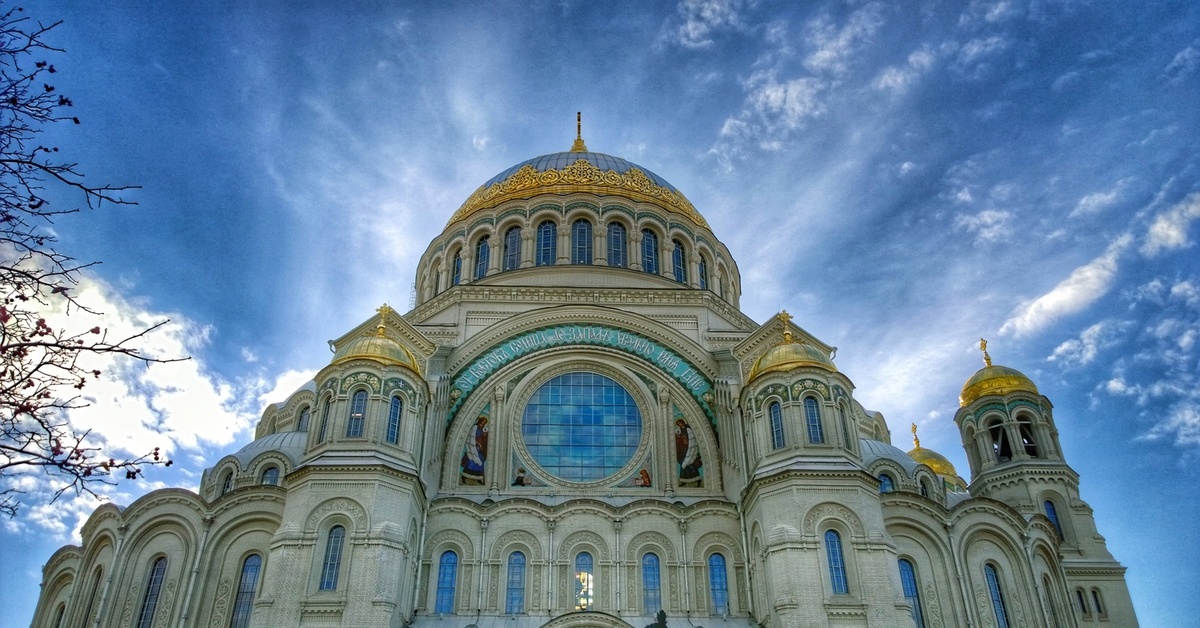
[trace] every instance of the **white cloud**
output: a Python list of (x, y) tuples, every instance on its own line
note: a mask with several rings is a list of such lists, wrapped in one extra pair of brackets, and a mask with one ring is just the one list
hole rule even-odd
[(1117, 182), (1112, 189), (1104, 192), (1097, 192), (1086, 195), (1079, 200), (1075, 208), (1069, 213), (1070, 218), (1098, 213), (1112, 206), (1121, 196), (1131, 180), (1127, 178)]
[(924, 47), (910, 54), (905, 65), (901, 66), (891, 66), (885, 69), (871, 81), (872, 87), (878, 90), (900, 94), (906, 92), (933, 64), (935, 57), (928, 47)]
[(1188, 236), (1188, 230), (1192, 222), (1200, 217), (1200, 194), (1191, 194), (1176, 205), (1158, 215), (1149, 227), (1143, 244), (1140, 250), (1144, 256), (1153, 257), (1163, 252), (1187, 247), (1192, 244)]
[(742, 0), (685, 0), (677, 6), (676, 12), (679, 22), (671, 21), (663, 38), (688, 48), (699, 49), (710, 47), (714, 43), (713, 35), (723, 30), (740, 29), (746, 27), (741, 12), (753, 3)]
[(1078, 268), (1046, 294), (1020, 306), (1001, 328), (999, 333), (1022, 336), (1037, 332), (1061, 317), (1081, 311), (1110, 290), (1118, 270), (1118, 258), (1131, 242), (1131, 237), (1127, 234), (1114, 241), (1101, 256)]
[(963, 229), (975, 235), (975, 244), (981, 244), (1000, 241), (1006, 238), (1011, 231), (1009, 223), (1012, 218), (1012, 213), (1006, 211), (989, 209), (980, 212), (974, 215), (967, 215), (961, 214), (956, 217), (954, 223), (956, 228)]
[(829, 18), (822, 18), (812, 21), (809, 25), (806, 40), (812, 50), (806, 57), (804, 63), (805, 67), (815, 74), (827, 73), (836, 76), (844, 75), (848, 71), (855, 53), (868, 42), (884, 23), (883, 14), (883, 4), (871, 3), (851, 14), (844, 25), (840, 28), (830, 22)]
[(1069, 339), (1055, 348), (1048, 360), (1061, 362), (1065, 364), (1082, 366), (1091, 363), (1098, 355), (1101, 349), (1112, 342), (1112, 326), (1104, 322), (1100, 322), (1088, 327), (1075, 339)]
[(1156, 440), (1170, 438), (1176, 446), (1195, 446), (1200, 445), (1200, 402), (1195, 399), (1187, 399), (1174, 404), (1170, 409), (1166, 417), (1145, 434), (1145, 438), (1149, 440)]
[(1189, 45), (1177, 53), (1169, 64), (1163, 70), (1164, 75), (1170, 83), (1178, 83), (1183, 81), (1193, 73), (1200, 64), (1200, 52), (1195, 45)]

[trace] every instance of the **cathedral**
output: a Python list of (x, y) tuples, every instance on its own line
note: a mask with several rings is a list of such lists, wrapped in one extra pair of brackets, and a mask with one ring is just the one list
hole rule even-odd
[(965, 378), (955, 419), (970, 469), (968, 483), (945, 457), (920, 445), (914, 424), (911, 449), (897, 447), (883, 414), (860, 405), (851, 379), (837, 368), (835, 348), (814, 337), (784, 311), (760, 324), (740, 312), (741, 280), (736, 261), (683, 193), (646, 167), (588, 149), (579, 133), (570, 150), (524, 160), (484, 182), (453, 214), (419, 260), (414, 308), (403, 314), (384, 305), (331, 344), (333, 358), (308, 384), (264, 410), (252, 441), (208, 467), (197, 490), (157, 489), (126, 506), (100, 505), (82, 527), (82, 545), (62, 547), (46, 563), (33, 628), (297, 627), (304, 626), (461, 628), (692, 627), (1055, 628), (1138, 625), (1121, 566), (1109, 552), (1060, 445), (1051, 403), (1022, 372), (993, 363), (983, 342), (983, 368)]

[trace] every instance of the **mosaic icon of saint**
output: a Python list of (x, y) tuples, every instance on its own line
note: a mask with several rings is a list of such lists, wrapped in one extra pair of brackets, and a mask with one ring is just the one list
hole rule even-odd
[(691, 428), (684, 419), (680, 418), (675, 421), (675, 433), (676, 455), (677, 461), (680, 466), (679, 473), (679, 481), (682, 486), (701, 486), (702, 478), (700, 471), (702, 463), (697, 440)]
[(484, 466), (487, 457), (488, 437), (488, 418), (484, 416), (479, 416), (475, 425), (468, 433), (466, 440), (465, 450), (461, 460), (461, 476), (463, 484), (484, 485)]

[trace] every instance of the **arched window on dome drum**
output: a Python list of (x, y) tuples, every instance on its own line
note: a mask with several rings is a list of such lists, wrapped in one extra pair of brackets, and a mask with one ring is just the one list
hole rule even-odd
[(804, 406), (809, 444), (821, 444), (824, 442), (823, 431), (818, 405), (816, 399), (812, 397), (806, 397), (804, 400)]
[(850, 433), (849, 424), (844, 405), (838, 405), (838, 414), (844, 445), (847, 450), (853, 450), (853, 445)]
[(322, 416), (317, 437), (317, 443), (323, 443), (326, 437), (329, 419), (329, 415), (332, 402), (332, 398), (326, 398), (323, 405)]
[(456, 553), (452, 551), (447, 551), (442, 554), (439, 562), (437, 586), (434, 612), (440, 614), (453, 614), (455, 609), (456, 582), (458, 558)]
[(235, 601), (233, 607), (230, 628), (248, 628), (253, 608), (253, 601), (263, 558), (256, 554), (250, 554), (243, 562)]
[(433, 296), (437, 296), (440, 292), (441, 288), (440, 281), (440, 272), (436, 269), (433, 273)]
[(518, 551), (510, 554), (507, 569), (506, 604), (506, 614), (519, 614), (525, 612), (525, 576), (526, 562), (525, 555)]
[(362, 438), (363, 432), (364, 418), (367, 400), (367, 392), (364, 390), (359, 390), (353, 394), (347, 423), (346, 434), (346, 438)]
[(310, 417), (311, 413), (310, 408), (306, 406), (301, 410), (297, 424), (296, 431), (303, 432), (307, 432), (309, 428)]
[(228, 493), (232, 490), (233, 486), (233, 475), (232, 471), (225, 473), (222, 481), (222, 485), (220, 495), (224, 495)]
[(929, 497), (930, 493), (929, 483), (926, 479), (922, 478), (919, 482), (919, 492), (922, 497)]
[(536, 266), (545, 266), (554, 265), (556, 260), (557, 236), (557, 225), (552, 221), (547, 220), (540, 223), (538, 227), (537, 236), (537, 251)]
[(1045, 514), (1054, 527), (1058, 535), (1059, 539), (1063, 539), (1064, 537), (1061, 525), (1054, 505), (1052, 501), (1046, 500), (1044, 503)]
[(642, 232), (642, 267), (645, 272), (652, 274), (659, 274), (659, 267), (658, 238), (654, 232), (645, 228)]
[(616, 221), (608, 224), (607, 233), (607, 255), (608, 265), (614, 267), (626, 268), (628, 264), (627, 239), (627, 233), (625, 227)]
[(994, 613), (998, 628), (1009, 628), (1006, 607), (997, 570), (992, 564), (989, 563), (984, 565), (984, 572)]
[(1094, 588), (1091, 591), (1093, 607), (1097, 616), (1102, 618), (1106, 615), (1105, 608), (1101, 601), (1100, 593), (1098, 589)]
[(167, 565), (167, 557), (159, 557), (153, 564), (149, 576), (136, 626), (140, 628), (151, 628), (153, 621)]
[(997, 420), (992, 422), (989, 426), (988, 429), (996, 462), (1001, 463), (1012, 460), (1012, 451), (1007, 432), (1001, 422)]
[(279, 477), (279, 468), (275, 466), (270, 466), (265, 469), (261, 478), (261, 484), (271, 486), (278, 485)]
[(451, 268), (451, 286), (457, 286), (461, 283), (462, 263), (461, 251), (456, 251), (453, 258)]
[(894, 483), (890, 475), (882, 472), (878, 477), (880, 484), (879, 493), (889, 493), (895, 491)]
[(1031, 422), (1026, 418), (1022, 417), (1018, 423), (1018, 430), (1022, 443), (1023, 449), (1026, 455), (1032, 458), (1036, 458), (1039, 456), (1038, 447), (1033, 436), (1033, 427)]
[(828, 566), (830, 574), (831, 589), (833, 594), (848, 594), (848, 584), (840, 535), (834, 530), (827, 530), (824, 536), (826, 547)]
[(477, 242), (475, 253), (475, 270), (473, 278), (475, 280), (483, 279), (486, 275), (490, 259), (490, 251), (489, 236), (484, 236)]
[(659, 557), (653, 553), (646, 553), (642, 559), (643, 609), (644, 614), (652, 616), (662, 609), (660, 569)]
[(589, 552), (581, 552), (575, 558), (575, 610), (580, 611), (591, 610), (594, 602), (593, 558)]
[(590, 222), (583, 219), (578, 219), (572, 225), (571, 232), (572, 264), (592, 264), (593, 256), (593, 245), (592, 226)]
[(903, 591), (905, 597), (912, 607), (912, 617), (916, 628), (925, 628), (921, 606), (919, 588), (914, 567), (910, 561), (906, 559), (899, 559), (898, 563), (900, 572)]
[(511, 270), (515, 270), (520, 266), (521, 250), (521, 229), (518, 225), (508, 229), (505, 234), (504, 243), (504, 255), (503, 270), (507, 271)]
[(712, 615), (717, 616), (729, 616), (729, 602), (728, 583), (725, 557), (721, 554), (715, 553), (710, 556), (708, 561), (710, 594), (712, 606)]
[(770, 420), (772, 443), (772, 449), (780, 449), (784, 447), (784, 443), (783, 422), (782, 418), (781, 407), (778, 402), (772, 402), (768, 408), (768, 412)]
[(398, 441), (398, 437), (403, 406), (403, 402), (399, 396), (393, 396), (390, 403), (386, 436), (386, 441), (391, 444), (396, 444)]
[(698, 280), (700, 289), (708, 290), (709, 282), (707, 260), (702, 253), (698, 260)]
[(682, 243), (677, 239), (673, 241), (673, 251), (672, 255), (673, 273), (674, 277), (677, 282), (686, 284), (688, 281), (686, 251)]
[(339, 525), (331, 528), (327, 537), (319, 587), (320, 591), (331, 591), (337, 589), (344, 542), (345, 528)]
[(1079, 610), (1082, 616), (1086, 617), (1090, 617), (1091, 613), (1083, 589), (1080, 588), (1075, 590)]

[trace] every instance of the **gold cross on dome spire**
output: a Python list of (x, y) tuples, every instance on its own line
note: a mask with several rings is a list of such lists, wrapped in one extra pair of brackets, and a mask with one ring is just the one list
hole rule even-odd
[(589, 152), (581, 136), (581, 112), (577, 112), (577, 136), (571, 147), (570, 152)]
[(785, 310), (781, 310), (775, 317), (782, 323), (783, 329), (784, 344), (790, 344), (794, 342), (792, 333), (789, 324), (793, 317)]
[(913, 435), (913, 440), (914, 448), (920, 448), (920, 443), (919, 439), (917, 435), (917, 426), (914, 421), (911, 425), (911, 431)]
[(386, 322), (386, 318), (393, 310), (386, 302), (376, 310), (380, 316), (376, 331), (376, 337), (385, 337)]
[(985, 364), (988, 367), (992, 366), (992, 361), (988, 353), (987, 348), (988, 343), (985, 339), (981, 338), (980, 341), (980, 349), (983, 353)]

